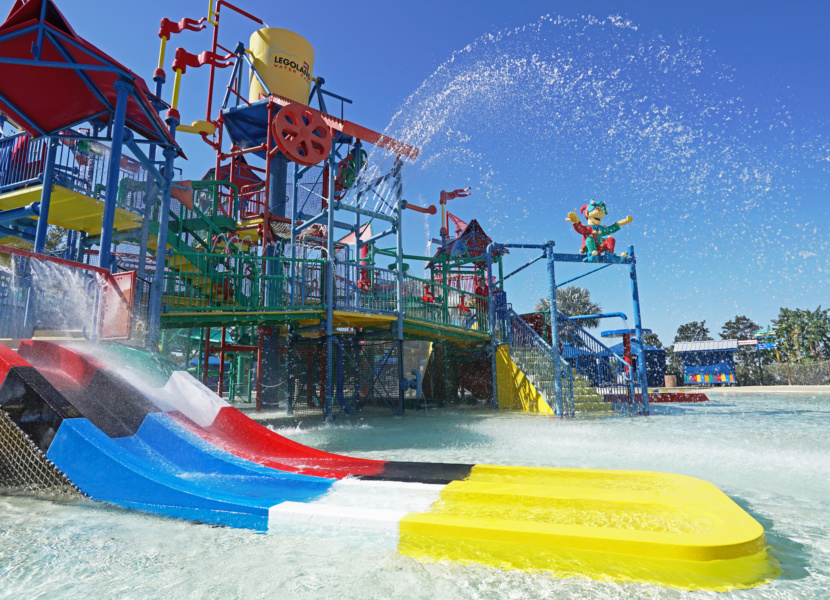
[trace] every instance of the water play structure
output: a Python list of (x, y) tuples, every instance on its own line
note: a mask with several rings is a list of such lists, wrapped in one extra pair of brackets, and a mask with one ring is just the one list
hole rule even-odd
[[(465, 221), (445, 209), (449, 199), (470, 194), (469, 188), (440, 193), (441, 239), (433, 256), (410, 255), (402, 248), (405, 210), (435, 216), (437, 208), (417, 206), (403, 198), (403, 162), (418, 160), (419, 149), (344, 118), (349, 100), (330, 91), (314, 70), (314, 47), (305, 39), (220, 0), (205, 18), (161, 21), (159, 62), (152, 92), (141, 78), (76, 33), (51, 0), (16, 1), (0, 30), (0, 119), (14, 122), (20, 132), (0, 138), (0, 227), (4, 241), (29, 240), (34, 252), (0, 245), (4, 265), (0, 283), (0, 425), (0, 484), (80, 494), (133, 509), (216, 524), (280, 532), (299, 525), (370, 530), (408, 556), (715, 590), (756, 586), (777, 574), (760, 525), (713, 485), (689, 477), (660, 473), (381, 461), (340, 456), (303, 446), (260, 426), (223, 400), (245, 399), (262, 406), (334, 418), (380, 410), (399, 415), (409, 408), (485, 398), (491, 406), (563, 417), (610, 414), (649, 415), (650, 408), (634, 248), (616, 255), (608, 239), (596, 240), (583, 275), (559, 283), (555, 265), (586, 262), (585, 254), (556, 252), (554, 242), (498, 243), (476, 219)], [(634, 328), (625, 327), (622, 355), (556, 309), (556, 287), (607, 268), (625, 269), (630, 278)], [(552, 304), (547, 315), (518, 315), (509, 303), (504, 283), (543, 260)], [(177, 101), (191, 69), (209, 70), (205, 118), (184, 124)], [(199, 181), (176, 179), (176, 161), (184, 157), (180, 133), (211, 147), (216, 156)], [(212, 42), (198, 56), (179, 48), (173, 53), (171, 102), (164, 102), (166, 45), (174, 35), (213, 27)], [(409, 498), (382, 509), (365, 509), (337, 501), (356, 486), (375, 486), (378, 494)], [(258, 25), (247, 46), (220, 44), (220, 13)], [(67, 230), (62, 256), (44, 253), (50, 224)], [(224, 68), (230, 76), (216, 107), (217, 79)], [(505, 273), (505, 263), (526, 251), (533, 256)], [(387, 170), (369, 162), (385, 151), (393, 158)], [(56, 108), (41, 100), (57, 89), (64, 101)], [(628, 319), (622, 312), (589, 317)], [(157, 355), (180, 358), (180, 367)]]

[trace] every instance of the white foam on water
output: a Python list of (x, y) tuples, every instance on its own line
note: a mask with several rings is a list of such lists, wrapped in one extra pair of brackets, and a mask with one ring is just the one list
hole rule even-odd
[[(683, 592), (655, 586), (556, 578), (544, 573), (530, 573), (448, 563), (423, 563), (396, 554), (392, 537), (374, 530), (349, 527), (333, 536), (328, 524), (317, 524), (317, 534), (287, 528), (272, 536), (139, 514), (89, 502), (59, 504), (15, 496), (2, 497), (0, 515), (0, 597), (135, 598), (187, 597), (468, 599), (472, 598), (607, 599), (634, 598), (703, 600), (715, 597), (709, 593)], [(302, 441), (325, 450), (366, 457), (397, 460), (653, 470), (693, 475), (715, 483), (764, 525), (769, 543), (785, 571), (780, 579), (760, 588), (716, 595), (726, 600), (823, 599), (830, 588), (830, 439), (830, 395), (815, 396), (774, 394), (721, 399), (705, 404), (674, 407), (671, 412), (648, 417), (562, 420), (524, 414), (452, 411), (408, 412), (403, 419), (366, 418), (371, 427), (310, 428), (301, 432)], [(361, 512), (418, 510), (431, 500), (426, 488), (418, 506), (404, 504), (419, 486), (345, 480), (311, 509), (359, 518)]]

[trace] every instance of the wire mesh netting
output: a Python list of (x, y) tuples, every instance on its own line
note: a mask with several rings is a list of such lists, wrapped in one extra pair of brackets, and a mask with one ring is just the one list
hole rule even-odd
[(81, 493), (45, 455), (37, 445), (18, 427), (4, 411), (0, 410), (0, 489), (31, 492), (68, 497), (82, 497)]
[(763, 366), (763, 385), (769, 385), (830, 385), (830, 361), (805, 364), (775, 364)]
[(360, 340), (356, 338), (338, 337), (333, 340), (331, 357), (328, 356), (326, 343), (322, 341), (302, 342), (289, 350), (288, 375), (290, 393), (289, 412), (296, 415), (326, 414), (327, 383), (326, 370), (327, 361), (331, 360), (331, 382), (333, 397), (331, 411), (333, 415), (401, 412), (401, 405), (399, 395), (398, 342), (391, 340)]

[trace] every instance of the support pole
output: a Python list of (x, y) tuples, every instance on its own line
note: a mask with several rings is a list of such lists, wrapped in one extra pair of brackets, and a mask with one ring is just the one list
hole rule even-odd
[(46, 143), (48, 147), (46, 162), (43, 177), (43, 185), (41, 195), (34, 246), (34, 252), (38, 253), (42, 253), (44, 249), (48, 231), (48, 217), (54, 177), (54, 168), (58, 139), (51, 138), (47, 138)]
[(498, 397), (497, 376), (496, 341), (496, 318), (495, 314), (493, 282), (492, 253), (493, 243), (489, 243), (486, 252), (487, 269), (486, 273), (488, 294), (488, 315), (490, 334), (491, 381), (493, 398), (492, 399), (492, 408), (499, 409)]
[(262, 390), (263, 362), (263, 351), (264, 329), (261, 325), (258, 329), (258, 340), (256, 358), (257, 362), (256, 369), (256, 404), (255, 408), (256, 412), (260, 412), (262, 407)]
[(204, 328), (204, 346), (202, 366), (202, 381), (203, 385), (207, 386), (209, 371), (210, 343), (211, 335), (210, 328)]
[[(285, 217), (288, 161), (281, 153), (277, 153), (267, 162), (267, 195), (268, 201), (263, 222), (263, 256), (272, 259), (278, 255), (277, 246), (273, 243), (265, 245), (266, 237), (270, 239), (270, 216)], [(264, 385), (263, 402), (277, 406), (279, 402), (281, 352), (280, 345), (280, 326), (271, 327), (271, 333), (263, 338), (263, 381)], [(270, 311), (282, 305), (281, 287), (278, 275), (278, 262), (274, 260), (266, 260), (264, 269), (265, 281), (265, 305)], [(270, 125), (273, 109), (269, 104), (269, 121), (267, 147), (271, 150), (274, 144), (270, 134)]]
[(334, 200), (333, 196), (335, 184), (334, 179), (336, 171), (336, 153), (333, 143), (328, 162), (328, 194), (326, 198), (327, 204), (327, 233), (326, 242), (327, 246), (326, 277), (326, 314), (325, 333), (326, 337), (325, 410), (326, 419), (331, 419), (334, 391), (332, 383), (333, 379), (333, 320), (334, 298), (334, 271), (336, 264), (334, 241)]
[(111, 149), (100, 240), (99, 266), (109, 270), (111, 266), (111, 251), (115, 211), (118, 195), (118, 187), (120, 175), (120, 168), (128, 98), (132, 86), (124, 80), (117, 80), (113, 87), (117, 93), (117, 97), (112, 126), (112, 138)]
[(217, 389), (217, 394), (221, 399), (224, 389), (224, 382), (223, 380), (225, 372), (224, 368), (225, 358), (226, 329), (226, 328), (222, 326), (221, 331), (219, 357), (219, 379)]
[(297, 233), (296, 228), (298, 207), (297, 204), (297, 195), (300, 176), (298, 170), (298, 163), (293, 163), (292, 178), (292, 184), (290, 201), (291, 219), (290, 229), (291, 235), (289, 243), (292, 248), (291, 258), (293, 259), (290, 265), (290, 275), (291, 279), (290, 292), (290, 304), (292, 307), (296, 306), (297, 267), (298, 249), (296, 242), (296, 237)]
[(636, 346), (638, 362), (638, 372), (640, 381), (642, 404), (643, 402), (643, 413), (648, 415), (650, 411), (649, 404), (646, 367), (639, 297), (636, 269), (636, 260), (633, 246), (629, 246), (629, 255), (632, 260), (630, 264), (630, 272), (632, 296), (634, 312), (635, 332)]
[(554, 251), (554, 241), (548, 241), (544, 246), (547, 259), (549, 281), (551, 332), (552, 338), (551, 343), (554, 362), (554, 377), (555, 413), (557, 418), (561, 418), (564, 416), (563, 409), (563, 393), (561, 377), (561, 371), (559, 347), (559, 335), (557, 319), (556, 289)]
[(403, 207), (401, 173), (402, 164), (399, 159), (395, 166), (396, 205), (396, 281), (397, 317), (398, 363), (398, 393), (399, 397), (398, 414), (404, 414), (404, 392), (402, 385), (405, 378), (403, 361), (404, 357), (403, 345), (404, 335), (403, 324), (405, 313), (403, 291), (404, 283), (403, 260), (403, 246), (402, 213)]
[[(156, 263), (150, 298), (150, 304), (148, 310), (148, 321), (147, 348), (156, 352), (159, 338), (165, 275), (169, 218), (174, 162), (177, 152), (174, 148), (166, 147), (163, 152), (165, 158), (164, 181), (161, 204), (159, 211), (159, 220), (156, 256)], [(178, 124), (178, 120), (171, 116), (167, 120), (171, 133), (175, 135), (175, 128)]]

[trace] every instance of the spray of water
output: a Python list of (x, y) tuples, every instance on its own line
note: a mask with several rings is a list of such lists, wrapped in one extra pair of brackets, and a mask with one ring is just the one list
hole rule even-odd
[[(552, 238), (579, 245), (563, 216), (595, 197), (608, 202), (611, 221), (632, 213), (636, 223), (619, 236), (647, 252), (639, 252), (659, 287), (676, 289), (678, 297), (694, 293), (684, 282), (701, 278), (717, 279), (723, 285), (742, 289), (784, 279), (794, 287), (815, 288), (814, 275), (827, 270), (818, 260), (830, 247), (811, 224), (802, 223), (805, 172), (828, 174), (830, 151), (826, 138), (815, 132), (797, 131), (784, 104), (745, 98), (733, 74), (699, 37), (670, 39), (641, 31), (634, 23), (620, 18), (566, 18), (548, 15), (526, 26), (486, 35), (453, 54), (401, 106), (385, 133), (422, 149), (418, 160), (405, 166), (406, 197), (435, 197), (438, 190), (472, 184), (475, 195), (468, 201), (454, 201), (485, 223), (488, 233), (500, 240), (536, 242)], [(378, 174), (389, 168), (393, 159), (375, 151), (369, 161)]]

